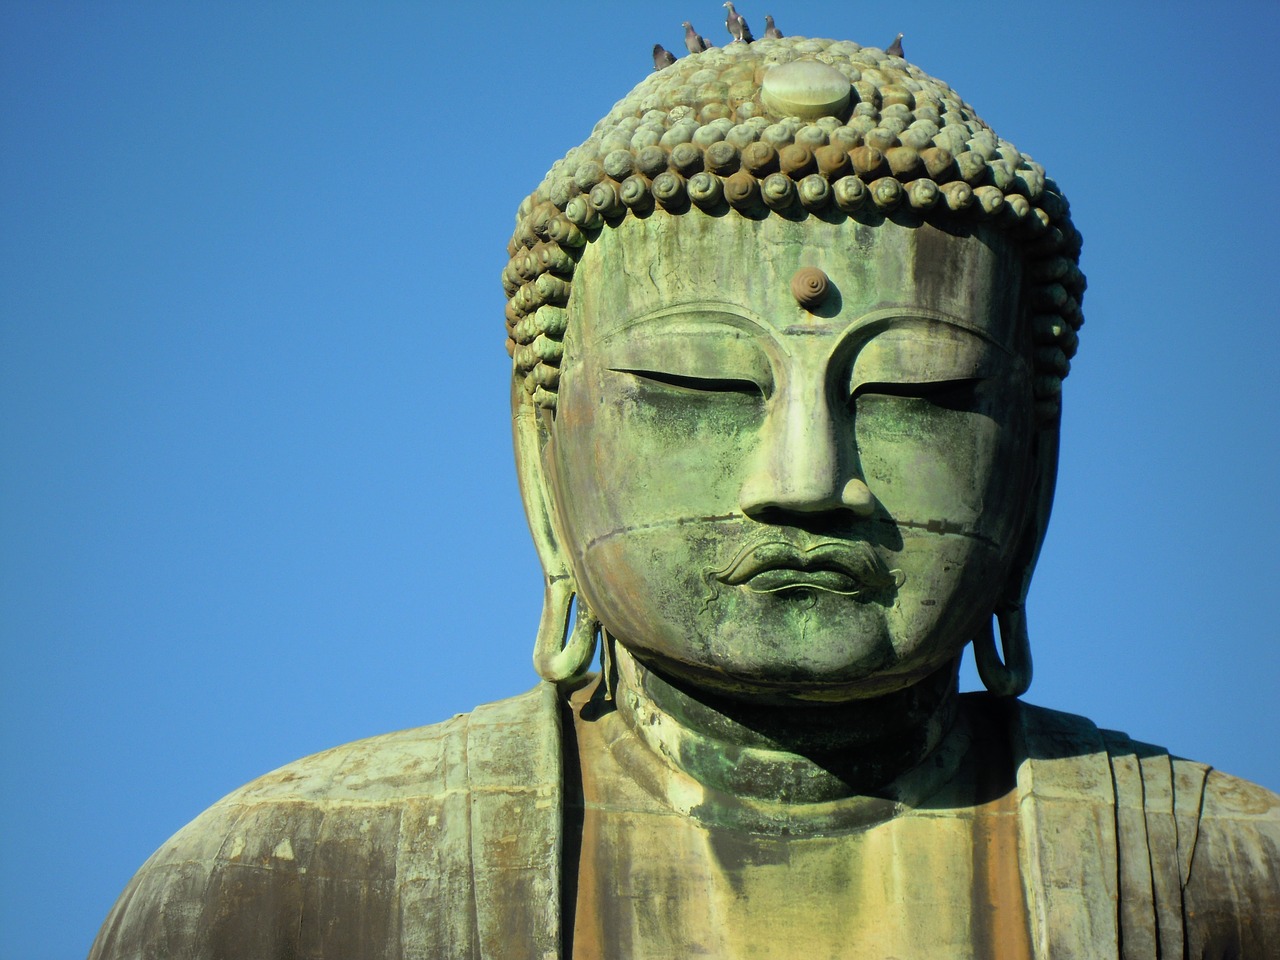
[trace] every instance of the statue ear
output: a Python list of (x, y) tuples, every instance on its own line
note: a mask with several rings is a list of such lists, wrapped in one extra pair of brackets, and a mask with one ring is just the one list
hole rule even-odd
[[(512, 386), (513, 437), (517, 474), (529, 526), (544, 574), (545, 583), (544, 602), (535, 645), (534, 667), (543, 679), (559, 683), (574, 681), (583, 675), (594, 657), (599, 625), (577, 593), (577, 586), (563, 549), (543, 461), (543, 449), (548, 439), (546, 421), (531, 397), (524, 391), (522, 381), (517, 377)], [(570, 637), (570, 620), (576, 598), (577, 617)]]
[(994, 612), (1000, 630), (1003, 659), (996, 653), (994, 630), (989, 618), (973, 641), (974, 653), (979, 675), (990, 692), (999, 696), (1015, 697), (1027, 692), (1032, 678), (1032, 662), (1025, 610), (1025, 603), (1031, 580), (1048, 525), (1056, 482), (1059, 445), (1059, 430), (1056, 423), (1037, 430), (1033, 449), (1034, 463), (1030, 472), (1032, 486), (1021, 535), (1005, 586)]

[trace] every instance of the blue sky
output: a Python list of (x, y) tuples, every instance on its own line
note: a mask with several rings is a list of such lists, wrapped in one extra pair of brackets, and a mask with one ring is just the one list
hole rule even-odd
[[(510, 466), (500, 272), (516, 206), (552, 163), (649, 70), (653, 41), (680, 50), (683, 18), (719, 43), (724, 12), (716, 2), (585, 3), (469, 5), (277, 3), (8, 3), (0, 4), (0, 719), (4, 761), (0, 809), (0, 956), (35, 960), (83, 955), (115, 896), (152, 849), (222, 794), (285, 761), (344, 741), (437, 720), (533, 685), (530, 657), (542, 593)], [(910, 9), (810, 1), (793, 9), (742, 7), (759, 31), (769, 11), (785, 32), (885, 45), (901, 29), (908, 58), (952, 84), (999, 133), (1041, 161), (1067, 192), (1085, 238), (1086, 324), (1066, 398), (1059, 499), (1028, 609), (1037, 673), (1029, 697), (1280, 789), (1277, 439), (1276, 185), (1280, 7), (1270, 3), (1079, 4), (978, 10), (971, 5), (922, 1)]]

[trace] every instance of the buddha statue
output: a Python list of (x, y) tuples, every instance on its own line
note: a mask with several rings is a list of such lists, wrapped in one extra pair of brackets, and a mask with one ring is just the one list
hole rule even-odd
[[(102, 927), (92, 958), (349, 958), (1023, 958), (1272, 957), (1280, 947), (1280, 797), (1077, 717), (1024, 704), (1032, 669), (1025, 599), (1053, 500), (1062, 386), (1081, 326), (1080, 238), (1059, 188), (1031, 158), (995, 135), (949, 87), (898, 57), (852, 43), (787, 37), (705, 51), (654, 74), (629, 93), (521, 204), (504, 274), (517, 473), (546, 582), (533, 691), (436, 724), (339, 747), (280, 768), (229, 795), (175, 835), (141, 868)], [(958, 662), (970, 640), (987, 693), (959, 694)]]

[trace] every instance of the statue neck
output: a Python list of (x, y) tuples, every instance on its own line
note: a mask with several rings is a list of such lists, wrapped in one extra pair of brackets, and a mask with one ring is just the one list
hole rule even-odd
[(958, 709), (958, 659), (910, 688), (874, 698), (838, 704), (759, 705), (710, 694), (664, 676), (640, 663), (620, 644), (613, 645), (616, 681), (615, 702), (628, 727), (658, 756), (713, 793), (738, 800), (787, 805), (825, 804), (859, 796), (906, 804), (945, 781), (957, 764), (964, 745), (955, 743), (923, 777), (911, 774), (936, 753), (954, 728)]

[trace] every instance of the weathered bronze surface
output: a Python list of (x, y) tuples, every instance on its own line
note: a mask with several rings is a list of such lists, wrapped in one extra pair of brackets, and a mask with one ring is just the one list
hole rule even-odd
[[(428, 727), (343, 746), (284, 767), (229, 795), (174, 837), (140, 869), (102, 929), (92, 957), (738, 958), (743, 957), (1113, 958), (1272, 957), (1280, 943), (1280, 797), (1075, 717), (1022, 704), (1032, 668), (1024, 600), (1053, 499), (1061, 389), (1081, 324), (1080, 239), (1061, 193), (1038, 164), (992, 133), (950, 89), (899, 58), (853, 44), (790, 38), (709, 50), (679, 60), (636, 87), (522, 205), (504, 273), (517, 466), (546, 585), (534, 661), (543, 682), (528, 694)], [(957, 694), (959, 654), (971, 639), (989, 695)], [(586, 674), (601, 639), (604, 670)]]

